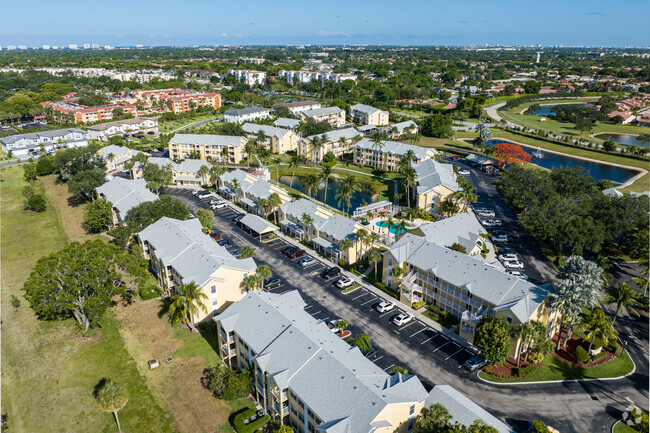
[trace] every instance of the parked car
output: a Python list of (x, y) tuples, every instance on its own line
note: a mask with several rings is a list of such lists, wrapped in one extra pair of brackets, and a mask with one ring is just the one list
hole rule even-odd
[(472, 372), (483, 367), (487, 364), (487, 360), (482, 356), (480, 355), (475, 355), (464, 363), (463, 367)]
[(507, 261), (503, 262), (504, 267), (505, 267), (508, 269), (522, 269), (524, 268), (524, 264), (522, 262), (515, 260), (511, 261)]
[(243, 218), (246, 214), (244, 213), (240, 213), (231, 218), (232, 223), (233, 222), (237, 222)]
[(483, 226), (488, 227), (500, 227), (502, 224), (500, 220), (496, 219), (489, 219), (491, 220), (486, 220), (481, 222)]
[(511, 275), (524, 280), (527, 281), (529, 280), (529, 277), (525, 274), (521, 272), (517, 271), (507, 271), (507, 273)]
[(222, 236), (221, 233), (213, 230), (210, 231), (210, 236), (216, 241), (220, 240)]
[(317, 261), (317, 260), (311, 257), (306, 257), (299, 261), (299, 265), (302, 267), (306, 267), (316, 263)]
[(275, 287), (281, 284), (281, 281), (280, 277), (274, 276), (275, 277), (271, 277), (264, 279), (264, 288), (270, 289)]
[(338, 322), (339, 322), (343, 319), (336, 319), (328, 322), (327, 325), (330, 330), (335, 333), (338, 333), (339, 331), (337, 327)]
[(495, 213), (493, 210), (489, 209), (481, 209), (478, 213), (479, 216), (485, 218), (493, 218), (495, 217)]
[(298, 258), (303, 256), (306, 254), (304, 250), (298, 249), (289, 254), (288, 255), (289, 258), (292, 259)]
[(507, 235), (494, 235), (492, 238), (493, 243), (494, 242), (501, 243), (507, 243), (508, 241), (508, 239)]
[(201, 189), (197, 189), (197, 190), (192, 191), (192, 195), (197, 196), (200, 194), (204, 194), (208, 192), (206, 191)]
[(200, 200), (205, 200), (210, 198), (213, 197), (211, 193), (207, 191), (204, 193), (198, 194), (197, 197)]
[(189, 219), (193, 219), (195, 216), (194, 214), (190, 212), (189, 215)]
[(230, 246), (230, 243), (228, 239), (222, 238), (224, 239), (220, 239), (217, 243), (219, 243), (217, 244), (224, 247), (229, 246)]
[(213, 211), (214, 210), (226, 207), (227, 205), (228, 204), (224, 201), (220, 201), (210, 205), (210, 207)]
[(392, 321), (392, 323), (398, 326), (401, 326), (409, 322), (414, 319), (413, 315), (406, 313), (400, 313), (399, 315), (395, 317)]
[(351, 286), (354, 284), (354, 280), (353, 280), (350, 278), (344, 277), (336, 282), (336, 286), (339, 288), (343, 289)]
[(340, 274), (341, 271), (339, 267), (332, 267), (325, 270), (321, 273), (321, 277), (327, 280)]
[(383, 313), (392, 310), (395, 306), (396, 305), (392, 302), (388, 301), (381, 301), (375, 308), (377, 312)]
[(283, 254), (287, 254), (291, 252), (296, 249), (298, 248), (292, 245), (288, 245), (290, 246), (287, 246), (280, 251), (282, 255)]
[(461, 169), (463, 170), (459, 170), (458, 173), (460, 175), (470, 175), (470, 171), (466, 169)]
[(504, 253), (506, 254), (502, 254), (497, 257), (500, 261), (518, 261), (519, 259), (517, 255), (518, 254), (510, 253)]
[(507, 234), (506, 231), (499, 229), (492, 229), (494, 230), (490, 230), (490, 232), (493, 236), (498, 235), (505, 235)]
[(458, 160), (462, 158), (458, 155), (454, 155), (450, 158), (453, 160)]

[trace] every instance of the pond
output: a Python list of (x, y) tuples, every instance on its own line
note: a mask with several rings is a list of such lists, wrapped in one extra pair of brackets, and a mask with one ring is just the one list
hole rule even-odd
[(610, 140), (623, 145), (629, 146), (650, 147), (650, 143), (644, 142), (638, 139), (638, 136), (629, 134), (602, 133), (593, 136), (602, 140)]
[[(341, 206), (338, 205), (336, 196), (342, 182), (336, 178), (330, 178), (328, 182), (328, 187), (326, 204), (341, 211), (352, 213), (356, 208), (361, 206), (362, 200), (369, 204), (372, 202), (372, 192), (369, 186), (362, 184), (360, 190), (353, 195), (350, 200), (351, 204), (349, 211), (345, 203), (341, 203)], [(303, 180), (304, 177), (296, 175), (294, 179), (292, 187), (297, 190), (305, 194), (308, 192)], [(279, 177), (279, 182), (288, 186), (291, 184), (291, 175), (284, 175)], [(322, 183), (322, 188), (314, 195), (316, 199), (322, 202), (325, 196), (324, 187)]]
[(570, 105), (581, 108), (585, 108), (593, 106), (593, 104), (587, 103), (577, 103), (573, 104), (554, 104), (556, 105), (549, 104), (545, 105), (541, 105), (539, 109), (534, 112), (533, 114), (541, 116), (549, 116), (555, 114), (555, 108), (559, 105)]
[[(618, 184), (624, 183), (639, 173), (638, 171), (592, 161), (588, 161), (566, 155), (562, 155), (545, 151), (539, 148), (522, 145), (525, 151), (532, 156), (531, 163), (544, 168), (550, 169), (558, 167), (584, 167), (589, 173), (589, 174), (597, 180), (606, 179)], [(511, 143), (505, 140), (488, 140), (486, 144), (494, 145), (499, 142)]]

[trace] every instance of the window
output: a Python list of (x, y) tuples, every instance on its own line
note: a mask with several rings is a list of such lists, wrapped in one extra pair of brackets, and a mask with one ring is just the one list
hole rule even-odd
[(512, 323), (513, 320), (511, 316), (507, 316), (506, 319), (508, 323)]

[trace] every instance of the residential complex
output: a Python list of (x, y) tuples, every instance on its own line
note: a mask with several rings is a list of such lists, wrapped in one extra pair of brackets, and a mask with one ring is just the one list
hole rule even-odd
[(131, 119), (126, 119), (93, 125), (87, 128), (90, 139), (107, 142), (110, 137), (115, 136), (119, 136), (130, 133), (158, 133), (158, 120), (154, 118), (133, 118)]
[(305, 120), (311, 118), (317, 122), (326, 122), (330, 123), (333, 127), (338, 128), (342, 127), (345, 123), (345, 111), (337, 107), (325, 107), (323, 108), (315, 109), (311, 110), (303, 111), (299, 113), (301, 119)]
[(260, 199), (268, 200), (270, 196), (274, 193), (278, 195), (282, 204), (291, 201), (291, 197), (286, 190), (259, 177), (252, 173), (249, 173), (240, 169), (236, 169), (220, 176), (218, 190), (222, 195), (231, 199), (238, 199), (241, 206), (246, 210), (253, 213), (264, 216), (268, 213), (269, 209), (263, 209), (258, 204)]
[(354, 123), (362, 125), (384, 126), (389, 124), (389, 113), (374, 107), (362, 104), (356, 104), (350, 107), (350, 120)]
[[(326, 133), (316, 135), (303, 138), (298, 143), (298, 154), (308, 159), (315, 161), (322, 161), (324, 155), (331, 151), (336, 157), (353, 152), (354, 145), (362, 136), (360, 132), (354, 128), (348, 128), (330, 131)], [(316, 147), (313, 145), (316, 139)]]
[(102, 197), (109, 201), (112, 205), (112, 226), (124, 225), (128, 211), (133, 208), (145, 202), (157, 200), (158, 196), (150, 191), (147, 187), (144, 179), (129, 180), (119, 177), (114, 177), (95, 189), (98, 197)]
[(256, 85), (262, 85), (266, 80), (267, 73), (262, 71), (244, 70), (238, 70), (232, 69), (228, 71), (228, 75), (232, 75), (239, 81), (241, 81), (250, 86)]
[(125, 164), (133, 157), (142, 152), (131, 149), (124, 146), (108, 145), (98, 150), (97, 154), (102, 157), (105, 162), (107, 172), (112, 172), (116, 170), (123, 169)]
[(236, 109), (232, 108), (224, 112), (224, 121), (231, 123), (240, 123), (249, 122), (257, 119), (261, 119), (269, 117), (270, 113), (269, 109), (262, 107), (247, 107), (243, 109)]
[(425, 223), (410, 231), (410, 233), (424, 238), (428, 241), (450, 249), (454, 244), (458, 244), (465, 248), (468, 255), (473, 256), (479, 254), (483, 250), (486, 245), (486, 241), (485, 230), (473, 213), (462, 213), (454, 216), (429, 223)]
[(260, 130), (266, 138), (263, 144), (270, 149), (273, 153), (282, 154), (296, 149), (299, 137), (293, 130), (266, 125), (262, 125), (251, 123), (246, 123), (241, 127), (248, 135), (251, 138), (259, 138)]
[(406, 121), (388, 125), (384, 128), (384, 132), (391, 140), (395, 140), (401, 138), (406, 134), (418, 134), (419, 129), (416, 123), (411, 120)]
[(434, 215), (442, 215), (442, 202), (448, 198), (453, 199), (454, 195), (460, 188), (455, 175), (451, 164), (447, 164), (441, 163), (432, 159), (426, 159), (421, 162), (412, 165), (417, 175), (416, 181), (416, 185), (410, 192), (412, 201), (418, 207)]
[(303, 101), (283, 102), (279, 102), (272, 105), (272, 109), (275, 109), (283, 107), (289, 109), (293, 115), (297, 115), (301, 112), (321, 108), (321, 103), (319, 102), (308, 100)]
[[(167, 158), (157, 157), (149, 157), (147, 162), (158, 165), (162, 167), (170, 167), (172, 174), (172, 184), (179, 186), (192, 186), (197, 187), (209, 184), (209, 174), (200, 174), (201, 167), (209, 168), (205, 160), (191, 159), (183, 159), (181, 162), (177, 163)], [(135, 164), (131, 171), (131, 176), (134, 180), (143, 176), (143, 164)]]
[(301, 83), (307, 83), (317, 81), (321, 81), (322, 84), (326, 81), (332, 81), (338, 83), (348, 80), (357, 81), (357, 75), (351, 74), (341, 74), (326, 72), (295, 71), (294, 71), (278, 70), (278, 76), (286, 78), (288, 82), (292, 84)]
[(356, 164), (361, 166), (366, 165), (377, 167), (389, 171), (395, 171), (399, 169), (399, 162), (405, 156), (411, 154), (412, 158), (411, 164), (415, 163), (419, 163), (425, 160), (434, 158), (439, 152), (432, 148), (428, 148), (397, 142), (387, 140), (376, 143), (372, 140), (368, 138), (362, 138), (356, 145), (354, 149), (354, 160)]
[(190, 154), (197, 152), (201, 159), (222, 162), (239, 163), (243, 156), (243, 147), (246, 142), (246, 137), (202, 134), (175, 134), (168, 143), (170, 159), (179, 160), (188, 158)]
[(204, 92), (187, 89), (180, 89), (168, 88), (170, 89), (148, 90), (136, 90), (134, 93), (135, 98), (143, 104), (144, 108), (158, 108), (162, 111), (170, 111), (174, 113), (181, 113), (194, 110), (200, 107), (207, 108), (218, 109), (222, 106), (221, 94), (214, 92)]
[[(458, 317), (461, 321), (459, 334), (469, 342), (473, 342), (476, 327), (481, 318), (488, 314), (502, 317), (512, 324), (520, 324), (535, 320), (540, 321), (546, 325), (550, 336), (556, 331), (555, 314), (544, 306), (548, 294), (547, 290), (498, 269), (472, 256), (453, 250), (408, 232), (402, 237), (383, 255), (383, 280), (386, 285), (399, 289), (401, 301), (408, 305), (422, 300)], [(394, 266), (402, 268), (406, 276), (400, 279), (392, 277), (391, 271)]]
[(285, 129), (289, 129), (295, 131), (296, 131), (301, 121), (296, 119), (292, 119), (279, 117), (279, 118), (274, 121), (274, 126)]
[(137, 110), (136, 105), (118, 104), (113, 104), (97, 106), (85, 106), (72, 101), (60, 101), (58, 102), (42, 102), (41, 104), (47, 112), (51, 113), (55, 121), (65, 123), (72, 121), (78, 123), (102, 122), (103, 121), (112, 120), (115, 115), (128, 114), (137, 116)]
[(200, 310), (191, 319), (194, 324), (225, 310), (228, 306), (242, 298), (245, 292), (241, 285), (244, 278), (255, 271), (256, 264), (253, 258), (238, 259), (231, 255), (224, 247), (220, 246), (207, 234), (202, 231), (202, 226), (198, 218), (184, 221), (163, 217), (136, 234), (138, 244), (142, 250), (144, 257), (150, 260), (150, 266), (168, 297), (179, 293), (178, 287), (194, 282), (206, 296), (204, 304), (207, 311)]
[(6, 137), (0, 138), (2, 149), (5, 154), (12, 152), (13, 156), (22, 160), (29, 158), (30, 151), (34, 152), (39, 149), (52, 152), (57, 149), (61, 148), (80, 147), (88, 146), (88, 132), (74, 128), (69, 129), (64, 129), (44, 131), (31, 133), (11, 135)]

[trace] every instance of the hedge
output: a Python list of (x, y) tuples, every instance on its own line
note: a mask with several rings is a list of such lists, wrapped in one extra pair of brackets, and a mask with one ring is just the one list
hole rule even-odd
[(142, 300), (149, 300), (161, 296), (161, 291), (157, 286), (153, 285), (140, 289), (139, 294)]
[(270, 420), (270, 416), (265, 415), (248, 424), (244, 424), (243, 421), (256, 413), (256, 409), (249, 409), (240, 413), (235, 416), (233, 422), (235, 430), (239, 433), (252, 433), (259, 429), (263, 428)]
[(538, 368), (535, 364), (529, 364), (528, 366), (522, 367), (517, 370), (516, 376), (521, 377), (527, 377), (531, 376), (536, 373), (536, 372)]
[(589, 361), (589, 357), (587, 352), (585, 348), (580, 345), (576, 347), (575, 355), (578, 362), (582, 363), (586, 363)]

